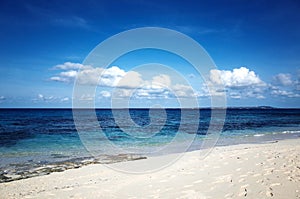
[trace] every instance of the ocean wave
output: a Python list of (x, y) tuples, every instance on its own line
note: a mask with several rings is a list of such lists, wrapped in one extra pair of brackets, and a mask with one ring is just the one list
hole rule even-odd
[(296, 130), (294, 131), (283, 131), (282, 134), (295, 134), (300, 133), (300, 131)]
[(255, 134), (252, 136), (257, 137), (265, 136), (265, 134)]

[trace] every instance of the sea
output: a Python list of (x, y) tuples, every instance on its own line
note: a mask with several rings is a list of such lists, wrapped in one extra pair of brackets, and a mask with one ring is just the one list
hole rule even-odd
[(207, 140), (213, 140), (212, 144), (206, 147), (252, 143), (259, 143), (274, 142), (284, 139), (300, 138), (300, 109), (291, 109), (260, 107), (252, 108), (238, 108), (216, 109), (205, 108), (201, 109), (104, 109), (89, 110), (81, 109), (74, 114), (74, 110), (70, 109), (0, 109), (0, 182), (4, 182), (42, 175), (73, 168), (77, 168), (87, 164), (100, 163), (106, 164), (123, 161), (142, 159), (151, 156), (196, 150), (200, 150), (204, 147), (203, 143)]

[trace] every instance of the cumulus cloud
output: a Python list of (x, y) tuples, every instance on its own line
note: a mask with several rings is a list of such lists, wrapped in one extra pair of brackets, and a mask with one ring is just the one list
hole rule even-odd
[(270, 86), (271, 94), (276, 96), (287, 97), (291, 98), (300, 97), (300, 94), (297, 93), (293, 93), (295, 92), (289, 90), (285, 90), (282, 88), (274, 86)]
[[(195, 96), (193, 89), (189, 86), (180, 84), (172, 83), (171, 77), (165, 74), (160, 74), (152, 77), (152, 79), (144, 80), (141, 74), (135, 71), (129, 71), (127, 72), (117, 66), (113, 66), (109, 68), (104, 69), (99, 67), (94, 67), (77, 63), (66, 62), (66, 63), (60, 65), (56, 65), (53, 69), (64, 70), (49, 79), (53, 81), (64, 82), (74, 82), (75, 78), (78, 84), (87, 85), (95, 85), (114, 88), (119, 88), (113, 96), (123, 97), (127, 97), (132, 94), (136, 97), (140, 98), (144, 97), (151, 98), (168, 98), (172, 96), (183, 97), (188, 97)], [(111, 93), (108, 91), (104, 91), (100, 93), (100, 97), (104, 97), (106, 98), (111, 97)], [(91, 96), (82, 96), (82, 100), (91, 100)], [(129, 89), (135, 89), (134, 93)]]
[(130, 71), (126, 73), (123, 70), (124, 74), (123, 73), (119, 78), (121, 79), (116, 79), (115, 83), (111, 86), (117, 87), (126, 88), (137, 88), (143, 84), (144, 82), (144, 81), (139, 73), (134, 71)]
[(288, 73), (280, 73), (273, 77), (275, 85), (276, 84), (282, 85), (284, 86), (288, 86), (293, 84), (292, 75)]
[(187, 85), (179, 84), (174, 84), (176, 85), (172, 86), (172, 89), (174, 93), (177, 97), (198, 97), (198, 93), (195, 92), (191, 86)]
[(162, 74), (161, 75), (155, 76), (152, 78), (152, 84), (161, 85), (168, 87), (172, 86), (171, 85), (171, 79), (168, 75)]
[[(54, 81), (63, 82), (73, 82), (77, 77), (77, 83), (87, 85), (99, 85), (103, 86), (114, 87), (118, 86), (118, 83), (126, 74), (128, 79), (129, 78), (139, 77), (132, 72), (128, 74), (123, 70), (116, 66), (111, 67), (106, 69), (98, 67), (93, 67), (88, 65), (84, 65), (77, 63), (66, 62), (65, 64), (55, 66), (54, 68), (60, 70), (65, 70), (61, 72), (56, 76), (51, 77), (50, 80)], [(131, 87), (133, 82), (124, 80), (120, 86), (127, 86)]]
[(226, 87), (232, 88), (239, 87), (260, 86), (265, 86), (266, 84), (256, 75), (254, 71), (250, 71), (248, 68), (244, 67), (240, 67), (240, 68), (233, 69), (232, 71), (226, 70), (220, 70), (214, 69), (210, 71), (210, 75), (209, 79), (211, 84), (218, 85), (222, 85), (222, 84)]
[(270, 93), (275, 96), (287, 97), (291, 98), (300, 97), (300, 92), (299, 94), (300, 88), (300, 72), (298, 69), (298, 75), (293, 77), (293, 75), (289, 73), (280, 73), (274, 76), (273, 79), (273, 85), (270, 85)]
[[(169, 98), (178, 97), (182, 98), (189, 97), (199, 97), (222, 96), (226, 95), (231, 98), (236, 99), (251, 98), (264, 99), (266, 94), (271, 94), (275, 96), (298, 97), (297, 90), (300, 80), (300, 72), (299, 72), (297, 81), (294, 82), (291, 75), (281, 73), (273, 77), (278, 84), (278, 86), (288, 86), (293, 85), (293, 91), (280, 88), (271, 85), (267, 85), (255, 72), (245, 67), (236, 68), (232, 70), (219, 70), (215, 69), (210, 71), (209, 80), (205, 85), (199, 85), (196, 91), (190, 85), (179, 83), (166, 74), (161, 74), (145, 79), (139, 72), (133, 71), (125, 71), (117, 66), (113, 66), (109, 68), (94, 67), (77, 63), (66, 62), (63, 64), (54, 66), (54, 69), (60, 70), (58, 74), (50, 78), (50, 80), (68, 83), (74, 82), (76, 78), (77, 84), (88, 85), (96, 85), (105, 87), (109, 87), (105, 91), (101, 91), (99, 96), (100, 98), (121, 97), (129, 97), (153, 99), (162, 98)], [(94, 100), (93, 96), (82, 95), (80, 100)], [(41, 94), (37, 98), (46, 101), (50, 101), (52, 97), (46, 97)], [(109, 88), (115, 88), (114, 93), (113, 94)], [(67, 99), (61, 99), (61, 102), (70, 100), (66, 98)], [(194, 78), (194, 75), (189, 75), (190, 78)]]
[(149, 81), (145, 81), (147, 80), (142, 81), (140, 85), (134, 89), (127, 89), (123, 87), (123, 88), (115, 90), (113, 96), (118, 98), (119, 97), (129, 97), (138, 98), (157, 99), (162, 98), (164, 99), (177, 97), (181, 98), (192, 97), (197, 97), (196, 93), (191, 86), (182, 84), (174, 83), (171, 81), (171, 77), (168, 77), (170, 76), (164, 74), (160, 74), (160, 75), (155, 76)]
[(53, 67), (54, 69), (67, 70), (72, 70), (85, 68), (87, 66), (83, 66), (85, 65), (79, 63), (65, 62), (64, 64), (60, 64)]
[[(264, 99), (263, 93), (266, 88), (267, 84), (263, 81), (260, 78), (254, 71), (252, 71), (245, 67), (239, 67), (241, 68), (236, 68), (231, 71), (229, 70), (220, 70), (214, 69), (210, 71), (209, 81), (208, 81), (207, 85), (209, 89), (209, 95), (216, 96), (224, 95), (226, 93), (230, 98), (237, 99), (252, 97), (260, 99)], [(204, 88), (204, 92), (208, 92), (208, 90)]]
[(296, 94), (290, 91), (282, 90), (273, 90), (272, 89), (271, 94), (280, 96), (293, 97), (299, 97), (300, 95), (298, 94)]

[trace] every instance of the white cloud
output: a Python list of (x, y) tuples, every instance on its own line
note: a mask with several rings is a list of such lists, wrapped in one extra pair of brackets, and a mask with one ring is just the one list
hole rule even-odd
[(62, 102), (66, 102), (70, 100), (68, 97), (65, 97), (60, 100)]
[(277, 87), (272, 86), (271, 89), (271, 94), (277, 96), (287, 97), (291, 98), (300, 97), (300, 95), (291, 91), (283, 90)]
[(171, 85), (171, 79), (168, 75), (162, 74), (161, 75), (155, 76), (152, 78), (152, 84), (155, 85), (161, 85), (166, 87), (170, 87)]
[[(125, 71), (117, 66), (113, 66), (109, 68), (94, 67), (77, 63), (66, 62), (65, 64), (55, 66), (54, 68), (62, 71), (56, 76), (51, 77), (50, 80), (64, 82), (73, 82), (77, 77), (77, 83), (85, 85), (96, 85), (113, 88), (117, 88), (114, 93), (114, 97), (129, 97), (153, 99), (164, 98), (183, 97), (198, 97), (221, 96), (226, 94), (231, 98), (237, 99), (248, 98), (252, 98), (263, 99), (268, 87), (271, 94), (276, 96), (299, 97), (299, 95), (290, 91), (269, 86), (263, 81), (259, 77), (254, 71), (252, 71), (245, 67), (238, 68), (231, 70), (211, 70), (207, 85), (200, 86), (200, 90), (195, 91), (190, 85), (174, 82), (173, 83), (171, 77), (165, 74), (160, 74), (149, 79), (145, 80), (139, 72), (133, 71)], [(279, 74), (273, 78), (275, 78), (283, 85), (290, 85), (292, 80), (290, 74)], [(105, 98), (109, 98), (113, 95), (110, 90), (100, 91), (100, 97)], [(45, 97), (41, 94), (37, 97), (45, 101), (53, 100), (53, 97)], [(82, 100), (93, 100), (95, 97), (86, 95), (79, 98)], [(58, 98), (62, 101), (67, 101), (67, 99)]]
[(87, 66), (83, 66), (85, 65), (78, 63), (66, 62), (63, 64), (61, 64), (54, 66), (54, 69), (67, 70), (72, 70), (85, 68)]
[(276, 86), (270, 85), (270, 91), (271, 95), (285, 97), (293, 98), (300, 97), (300, 92), (299, 94), (300, 86), (300, 71), (298, 71), (296, 78), (298, 79), (294, 80), (293, 81), (293, 76), (289, 73), (280, 73), (273, 77), (273, 81)]
[(162, 98), (167, 99), (165, 98), (170, 98), (172, 94), (170, 93), (169, 89), (161, 86), (153, 85), (152, 86), (148, 86), (137, 89), (133, 94), (133, 97), (136, 98), (140, 98), (155, 99)]
[(121, 87), (119, 86), (114, 92), (113, 96), (117, 98), (122, 97), (144, 98), (151, 99), (157, 99), (162, 98), (164, 99), (178, 97), (184, 98), (182, 97), (197, 97), (197, 95), (194, 91), (191, 86), (188, 85), (178, 84), (173, 85), (171, 79), (168, 75), (162, 74), (152, 77), (151, 81), (147, 81), (140, 79), (140, 84), (136, 85), (136, 87), (132, 89), (128, 89), (128, 87)]
[[(179, 97), (187, 97), (196, 96), (196, 95), (191, 87), (187, 85), (178, 84), (172, 85), (171, 77), (165, 74), (160, 74), (154, 77), (150, 80), (143, 80), (141, 74), (135, 71), (131, 71), (127, 72), (120, 68), (116, 66), (111, 67), (106, 69), (102, 68), (96, 68), (76, 63), (67, 62), (63, 64), (53, 67), (58, 70), (64, 70), (56, 76), (51, 77), (50, 80), (54, 81), (65, 82), (72, 82), (76, 79), (77, 83), (85, 85), (96, 85), (115, 88), (119, 88), (113, 96), (122, 97), (129, 97), (127, 96), (132, 95), (139, 98), (143, 97), (152, 98), (168, 98), (175, 95)], [(99, 95), (102, 97), (110, 97), (111, 93), (108, 91), (104, 91)], [(91, 100), (91, 96), (82, 96), (82, 100)], [(135, 89), (135, 91), (133, 92), (127, 89)]]
[(263, 93), (266, 88), (267, 84), (263, 81), (256, 75), (254, 71), (252, 71), (245, 67), (239, 67), (241, 68), (236, 68), (231, 71), (227, 70), (220, 70), (214, 69), (210, 71), (209, 81), (207, 84), (209, 89), (209, 95), (213, 96), (217, 96), (224, 95), (226, 92), (230, 98), (238, 99), (250, 97), (261, 99), (265, 98), (263, 95)]
[(49, 79), (52, 81), (64, 82), (68, 82), (68, 79), (56, 76), (52, 77)]
[[(128, 75), (127, 79), (128, 78), (138, 77), (139, 76), (133, 73), (134, 72), (127, 73), (123, 70), (116, 66), (111, 67), (106, 69), (97, 67), (95, 68), (87, 65), (83, 65), (78, 63), (65, 62), (64, 64), (55, 66), (54, 68), (57, 69), (66, 71), (61, 72), (56, 76), (51, 77), (50, 80), (54, 81), (65, 82), (73, 82), (77, 77), (77, 83), (79, 84), (92, 85), (98, 85), (111, 87), (115, 87), (117, 86), (119, 81), (126, 75)], [(126, 86), (130, 87), (134, 86), (132, 82), (130, 81), (126, 81), (124, 80), (120, 86)], [(99, 81), (100, 78), (100, 83)]]
[(285, 73), (281, 73), (273, 77), (275, 85), (276, 84), (282, 85), (284, 86), (288, 86), (293, 84), (293, 82), (291, 74), (287, 73), (283, 74)]
[(256, 88), (248, 90), (247, 90), (245, 94), (246, 97), (248, 97), (260, 99), (264, 99), (266, 98), (263, 94), (265, 93), (265, 89), (263, 88), (264, 89), (260, 88)]
[(98, 83), (99, 78), (104, 69), (102, 68), (97, 68), (89, 67), (79, 71), (77, 74), (77, 80), (76, 80), (78, 84), (93, 85), (97, 85)]
[(116, 87), (127, 88), (137, 88), (141, 86), (144, 82), (141, 76), (142, 75), (137, 72), (133, 71), (130, 71), (126, 73), (122, 69), (122, 75), (119, 76), (118, 79), (117, 78), (112, 86)]
[(57, 100), (57, 98), (53, 96), (51, 96), (47, 97), (42, 94), (38, 94), (37, 97), (37, 99), (33, 99), (35, 100), (33, 101), (40, 100), (47, 102), (53, 101)]
[(115, 90), (114, 90), (113, 94), (110, 94), (114, 97), (112, 98), (126, 98), (131, 96), (132, 94), (132, 90), (130, 89), (117, 89)]
[(89, 94), (84, 94), (80, 96), (79, 100), (86, 101), (90, 101), (94, 100), (94, 96), (93, 96)]
[(295, 84), (296, 86), (296, 91), (300, 91), (300, 68), (297, 72), (297, 79)]
[(293, 93), (288, 91), (282, 90), (273, 90), (272, 89), (271, 94), (275, 95), (286, 96), (292, 96), (293, 94)]
[(241, 99), (242, 97), (240, 93), (236, 92), (232, 92), (229, 94), (231, 98), (236, 99)]
[(191, 86), (187, 85), (179, 84), (174, 84), (176, 85), (172, 86), (172, 90), (177, 97), (196, 97), (199, 95), (196, 93), (195, 92)]
[(234, 88), (237, 87), (261, 86), (263, 86), (267, 85), (256, 75), (254, 71), (250, 71), (249, 69), (245, 67), (240, 67), (242, 68), (238, 68), (231, 70), (233, 71), (225, 70), (220, 70), (214, 69), (210, 71), (210, 77), (209, 77), (211, 85), (224, 85), (224, 87)]
[(107, 98), (111, 97), (111, 93), (108, 91), (101, 91), (100, 94), (101, 97)]
[(0, 96), (0, 101), (3, 101), (7, 99), (3, 96)]
[(38, 94), (38, 98), (44, 100), (44, 96), (42, 94)]

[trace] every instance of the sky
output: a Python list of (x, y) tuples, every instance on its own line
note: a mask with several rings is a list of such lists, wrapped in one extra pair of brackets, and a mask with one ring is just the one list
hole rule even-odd
[[(268, 1), (263, 0), (193, 1), (165, 1), (128, 0), (110, 1), (102, 0), (68, 1), (64, 0), (44, 1), (0, 1), (0, 107), (72, 107), (74, 81), (81, 86), (91, 86), (96, 87), (95, 97), (85, 94), (76, 97), (84, 102), (95, 100), (96, 107), (110, 107), (112, 99), (127, 99), (132, 107), (146, 107), (158, 105), (165, 107), (179, 107), (181, 99), (197, 99), (198, 105), (202, 107), (211, 106), (211, 97), (225, 95), (227, 106), (253, 106), (300, 107), (300, 2), (296, 0)], [(216, 66), (206, 78), (201, 77), (189, 62), (175, 54), (157, 49), (141, 49), (121, 56), (108, 66), (87, 64), (86, 60), (90, 53), (97, 45), (120, 32), (142, 27), (158, 27), (171, 29), (182, 33), (190, 37), (201, 45), (213, 60)], [(212, 89), (207, 89), (211, 85), (215, 85)]]

